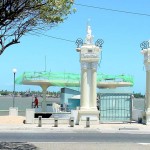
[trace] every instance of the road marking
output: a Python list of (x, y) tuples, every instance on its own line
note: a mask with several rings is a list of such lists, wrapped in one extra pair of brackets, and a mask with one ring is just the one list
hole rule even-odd
[(150, 143), (139, 143), (137, 144), (144, 145), (150, 145)]
[[(63, 144), (68, 143), (81, 143), (80, 141), (78, 142), (62, 142), (64, 141), (60, 142), (54, 142), (56, 141), (52, 142), (27, 142), (30, 143), (41, 143), (45, 144), (50, 143), (65, 143)], [(83, 143), (104, 143), (106, 142), (81, 142)]]

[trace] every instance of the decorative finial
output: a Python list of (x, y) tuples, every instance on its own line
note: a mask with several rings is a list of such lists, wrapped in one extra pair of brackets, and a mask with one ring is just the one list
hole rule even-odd
[(92, 44), (93, 43), (93, 39), (94, 35), (93, 37), (91, 27), (89, 24), (90, 19), (88, 19), (87, 28), (87, 33), (85, 41), (86, 44)]
[(91, 19), (89, 18), (88, 17), (87, 26), (89, 26)]

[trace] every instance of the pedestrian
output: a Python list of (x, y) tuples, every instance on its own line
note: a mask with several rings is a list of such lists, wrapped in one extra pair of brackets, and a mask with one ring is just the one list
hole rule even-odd
[(38, 99), (39, 98), (35, 97), (34, 104), (34, 108), (36, 108), (37, 107), (38, 109)]

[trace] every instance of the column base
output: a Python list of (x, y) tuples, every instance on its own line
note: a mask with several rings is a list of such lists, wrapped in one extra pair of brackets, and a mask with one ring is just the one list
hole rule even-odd
[(86, 109), (80, 109), (82, 110), (78, 110), (78, 124), (81, 125), (86, 124), (86, 118), (89, 117), (90, 119), (90, 124), (93, 125), (91, 124), (95, 125), (93, 124), (99, 124), (99, 114), (100, 112), (99, 111), (94, 109), (95, 110), (89, 109), (84, 110)]
[(150, 109), (147, 109), (145, 113), (144, 111), (143, 117), (143, 121), (146, 125), (150, 125)]
[(90, 111), (88, 110), (93, 111), (98, 111), (97, 108), (98, 107), (89, 107), (91, 108), (84, 107), (80, 107), (80, 110), (83, 111)]

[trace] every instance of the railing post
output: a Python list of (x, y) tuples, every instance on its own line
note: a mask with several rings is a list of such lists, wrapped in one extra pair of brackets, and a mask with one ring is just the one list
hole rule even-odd
[(54, 119), (54, 127), (58, 127), (58, 118), (56, 116)]
[(38, 123), (38, 127), (42, 127), (42, 116), (37, 117), (39, 118)]
[(90, 127), (90, 117), (86, 117), (86, 127)]
[(74, 127), (74, 117), (70, 117), (70, 127)]

